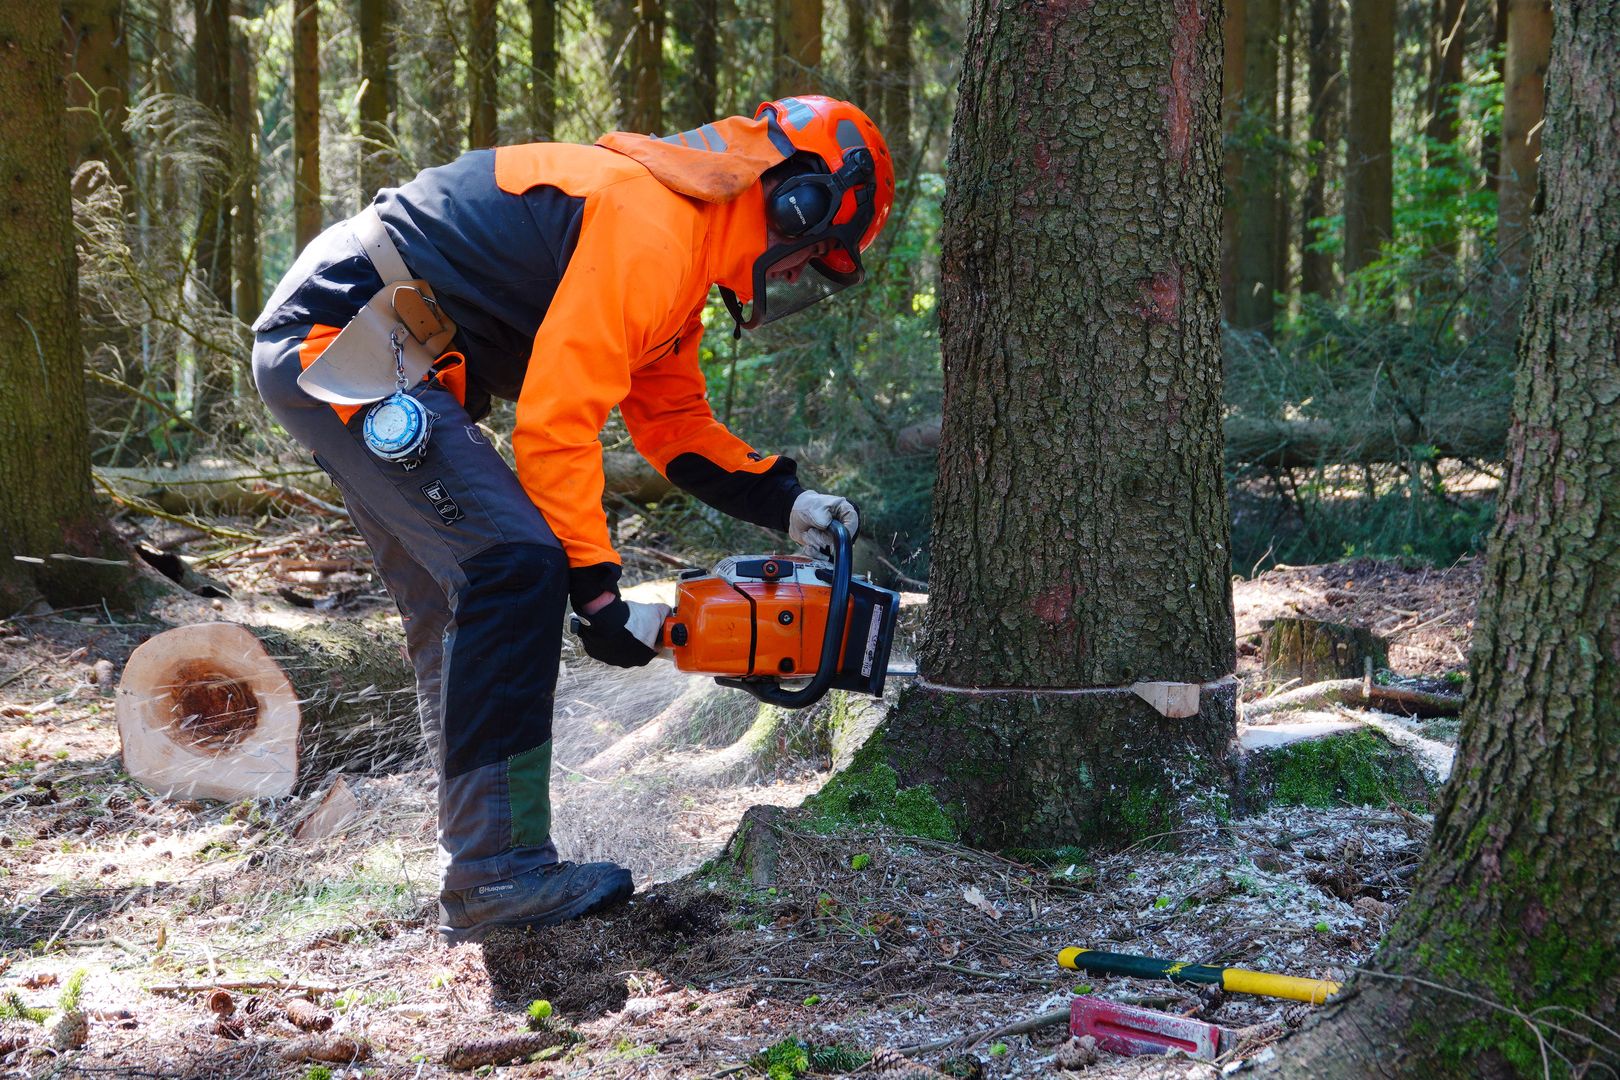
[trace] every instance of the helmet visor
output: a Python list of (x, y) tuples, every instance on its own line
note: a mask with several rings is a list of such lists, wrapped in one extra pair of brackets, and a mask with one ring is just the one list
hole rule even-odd
[(847, 273), (836, 270), (821, 257), (812, 257), (800, 266), (797, 273), (773, 273), (774, 266), (766, 268), (763, 279), (755, 292), (755, 307), (762, 326), (798, 312), (862, 280), (864, 276), (857, 259), (855, 271)]

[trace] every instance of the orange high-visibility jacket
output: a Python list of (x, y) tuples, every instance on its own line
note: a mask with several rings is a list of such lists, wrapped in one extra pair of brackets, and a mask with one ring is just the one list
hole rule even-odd
[[(612, 408), (618, 406), (638, 451), (669, 480), (724, 512), (771, 528), (785, 529), (793, 500), (801, 490), (791, 459), (760, 455), (721, 425), (710, 410), (698, 361), (702, 310), (710, 287), (719, 281), (747, 296), (752, 265), (767, 243), (759, 184), (718, 205), (674, 192), (631, 156), (600, 146), (534, 144), (475, 151), (377, 196), (377, 209), (412, 273), (427, 280), (460, 330), (456, 347), (465, 352), (469, 410), (478, 416), (489, 395), (517, 400), (513, 446), (519, 479), (558, 537), (569, 559), (575, 603), (590, 601), (617, 580), (619, 569), (602, 502), (604, 482), (599, 434)], [(323, 310), (320, 289), (296, 292), (273, 322), (343, 323)], [(353, 267), (329, 267), (320, 272), (327, 297), (370, 269), (362, 257)]]

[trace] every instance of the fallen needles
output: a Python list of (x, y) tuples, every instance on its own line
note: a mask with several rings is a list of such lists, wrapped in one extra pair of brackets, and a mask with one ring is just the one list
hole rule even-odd
[(320, 985), (268, 980), (249, 980), (245, 981), (218, 981), (199, 983), (156, 984), (145, 988), (148, 993), (170, 995), (208, 993), (218, 990), (254, 990), (263, 989), (312, 994), (337, 993), (340, 987), (328, 985)]
[(1012, 1024), (902, 1048), (897, 1051), (908, 1058), (953, 1047), (960, 1044), (970, 1047), (987, 1039), (1026, 1034), (1051, 1026), (1069, 1022), (1070, 1010), (1065, 1008), (1041, 1013)]

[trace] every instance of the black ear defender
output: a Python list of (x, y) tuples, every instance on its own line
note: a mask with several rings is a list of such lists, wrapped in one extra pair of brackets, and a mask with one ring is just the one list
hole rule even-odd
[(833, 193), (829, 185), (815, 180), (822, 179), (817, 173), (789, 178), (776, 187), (767, 201), (767, 218), (773, 229), (785, 237), (796, 238), (822, 225), (829, 216), (832, 207)]

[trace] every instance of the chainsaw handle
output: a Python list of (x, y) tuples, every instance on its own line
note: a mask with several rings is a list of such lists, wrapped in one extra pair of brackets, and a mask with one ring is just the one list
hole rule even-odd
[(745, 690), (764, 703), (795, 710), (814, 704), (827, 692), (837, 672), (839, 653), (842, 647), (849, 616), (849, 596), (852, 571), (852, 542), (847, 528), (835, 518), (829, 526), (834, 538), (833, 580), (820, 659), (815, 674), (805, 686), (797, 690), (787, 690), (774, 678), (716, 679), (720, 685)]

